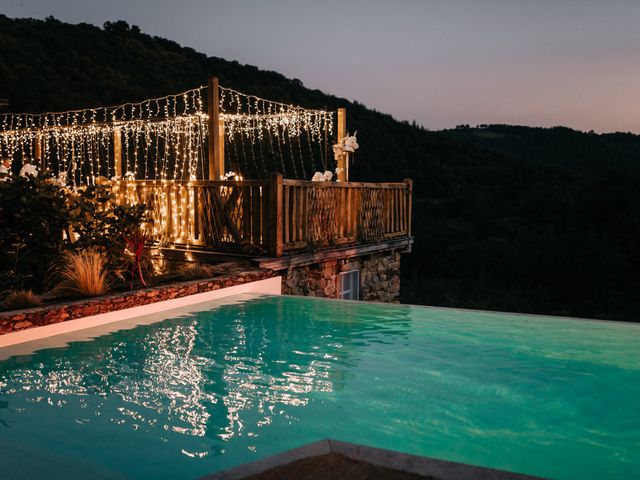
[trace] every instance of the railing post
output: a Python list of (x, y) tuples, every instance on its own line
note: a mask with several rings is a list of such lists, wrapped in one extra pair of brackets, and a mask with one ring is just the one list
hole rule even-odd
[[(337, 161), (337, 165), (340, 170), (338, 176), (338, 181), (343, 182), (349, 182), (348, 161), (348, 154), (343, 153), (338, 156)], [(346, 108), (339, 108), (337, 115), (337, 136), (338, 142), (346, 136)]]
[(114, 175), (120, 177), (121, 179), (125, 176), (122, 167), (122, 145), (121, 132), (119, 127), (115, 127), (113, 130), (113, 138), (114, 160)]
[(224, 173), (224, 147), (219, 144), (223, 142), (225, 138), (221, 134), (221, 128), (219, 114), (219, 85), (218, 78), (214, 77), (210, 77), (208, 81), (208, 153), (208, 166), (209, 180), (219, 180)]
[(412, 229), (412, 193), (413, 183), (412, 179), (407, 178), (407, 179), (403, 180), (407, 187), (407, 194), (406, 211), (405, 215), (407, 215), (407, 235), (410, 236)]
[(268, 251), (269, 255), (275, 257), (281, 257), (283, 252), (282, 227), (282, 205), (283, 183), (283, 178), (282, 174), (278, 172), (270, 174), (268, 191), (269, 197), (268, 224), (268, 237), (269, 238)]
[(42, 153), (42, 134), (38, 133), (35, 138), (35, 152), (33, 161), (34, 165), (39, 163), (41, 170), (45, 170), (46, 167)]

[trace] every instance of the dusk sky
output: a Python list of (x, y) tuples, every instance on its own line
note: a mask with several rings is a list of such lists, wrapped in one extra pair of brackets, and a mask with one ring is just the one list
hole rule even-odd
[(10, 17), (45, 17), (51, 15), (65, 22), (102, 25), (105, 21), (122, 19), (139, 26), (146, 33), (165, 37), (207, 54), (254, 65), (301, 79), (306, 86), (355, 100), (404, 120), (414, 120), (430, 129), (449, 128), (462, 123), (503, 123), (542, 126), (564, 125), (583, 130), (640, 132), (640, 1), (622, 0), (613, 2), (581, 0), (569, 1), (476, 1), (291, 1), (101, 0), (0, 0), (0, 12)]

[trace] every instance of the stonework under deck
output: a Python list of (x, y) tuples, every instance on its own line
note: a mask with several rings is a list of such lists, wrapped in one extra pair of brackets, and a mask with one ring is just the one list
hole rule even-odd
[(290, 268), (283, 276), (283, 294), (333, 298), (341, 298), (339, 276), (343, 271), (360, 270), (360, 300), (369, 301), (398, 302), (400, 294), (400, 252), (395, 252), (374, 254), (363, 257), (346, 260), (330, 260), (325, 262)]
[(357, 299), (365, 301), (398, 302), (400, 295), (400, 277), (401, 253), (410, 252), (413, 240), (410, 236), (399, 239), (355, 246), (334, 248), (312, 253), (300, 254), (276, 258), (260, 258), (255, 261), (262, 268), (278, 271), (283, 275), (282, 293), (286, 294), (332, 298), (343, 298), (340, 275), (348, 272), (359, 271), (359, 294)]

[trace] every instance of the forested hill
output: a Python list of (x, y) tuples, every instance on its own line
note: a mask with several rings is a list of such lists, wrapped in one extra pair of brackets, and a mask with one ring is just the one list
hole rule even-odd
[(442, 131), (447, 135), (455, 139), (487, 150), (530, 162), (547, 164), (569, 169), (588, 175), (600, 175), (612, 172), (640, 174), (640, 136), (630, 133), (615, 133), (597, 134), (593, 132), (583, 132), (564, 127), (542, 128), (505, 125), (482, 125), (474, 128), (467, 125), (461, 125), (454, 129)]
[(108, 23), (103, 29), (84, 24), (71, 25), (52, 20), (15, 20), (0, 16), (0, 98), (9, 98), (13, 111), (41, 111), (105, 105), (165, 95), (203, 84), (210, 75), (219, 76), (223, 85), (269, 98), (310, 107), (348, 108), (348, 130), (357, 130), (360, 146), (353, 171), (354, 180), (389, 181), (414, 178), (414, 252), (403, 260), (402, 282), (403, 302), (633, 320), (640, 320), (640, 181), (632, 175), (585, 176), (568, 169), (512, 158), (456, 138), (448, 133), (428, 132), (351, 102), (304, 87), (300, 81), (288, 79), (279, 74), (205, 55), (167, 40), (149, 36), (123, 22)]

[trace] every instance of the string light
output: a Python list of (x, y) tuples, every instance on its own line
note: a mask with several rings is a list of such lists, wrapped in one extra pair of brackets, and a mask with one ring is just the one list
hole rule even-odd
[[(155, 222), (153, 228), (156, 238), (163, 237), (166, 242), (186, 241), (191, 235), (194, 223), (186, 221), (188, 215), (193, 215), (195, 192), (192, 182), (207, 177), (208, 114), (206, 108), (207, 87), (201, 86), (181, 93), (108, 107), (98, 107), (60, 112), (8, 114), (0, 114), (0, 159), (22, 159), (23, 163), (37, 164), (41, 169), (48, 169), (58, 178), (64, 173), (71, 188), (110, 180), (117, 202), (130, 204), (143, 203), (150, 205)], [(220, 119), (223, 125), (228, 167), (238, 172), (236, 179), (266, 177), (269, 168), (296, 179), (301, 172), (303, 179), (307, 174), (302, 149), (303, 137), (309, 146), (310, 164), (315, 169), (314, 158), (322, 160), (321, 168), (327, 169), (327, 157), (324, 153), (332, 142), (335, 112), (310, 109), (265, 99), (220, 86), (218, 91)], [(270, 154), (272, 163), (267, 168), (267, 158)]]

